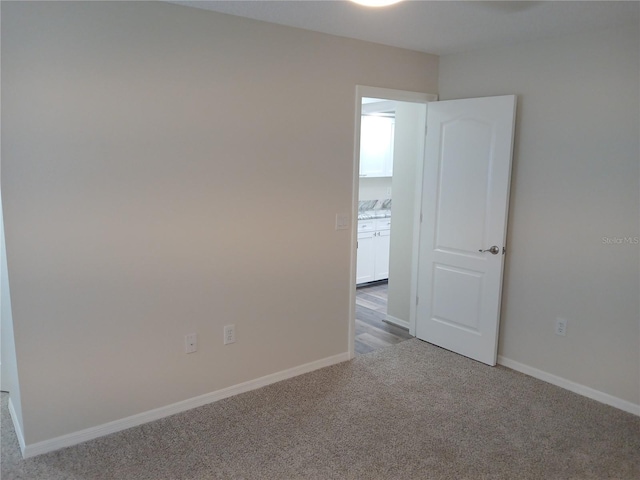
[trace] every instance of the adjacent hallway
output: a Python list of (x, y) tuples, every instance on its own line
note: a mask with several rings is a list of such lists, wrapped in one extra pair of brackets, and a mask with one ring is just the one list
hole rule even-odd
[(407, 330), (385, 322), (387, 310), (387, 299), (388, 283), (384, 281), (366, 285), (358, 288), (356, 296), (356, 326), (355, 351), (357, 355), (365, 354), (379, 349), (388, 346), (402, 342), (412, 337)]

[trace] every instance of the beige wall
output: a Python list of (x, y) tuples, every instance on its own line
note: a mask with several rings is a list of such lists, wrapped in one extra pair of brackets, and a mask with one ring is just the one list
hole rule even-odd
[(389, 316), (409, 324), (411, 304), (411, 282), (414, 258), (413, 254), (414, 228), (418, 164), (424, 160), (424, 141), (427, 104), (404, 102), (396, 102), (396, 120), (394, 152), (392, 226), (391, 235), (388, 297), (387, 312)]
[[(436, 92), (438, 57), (166, 4), (151, 2), (2, 2), (2, 196), (25, 439), (29, 445), (348, 351), (351, 231), (335, 231), (335, 214), (351, 211), (356, 84)], [(200, 350), (192, 355), (183, 354), (183, 336), (197, 331)], [(237, 324), (237, 344), (222, 346), (223, 325)]]
[[(637, 24), (623, 28), (523, 44), (507, 48), (440, 57), (440, 99), (517, 93), (519, 100), (499, 354), (507, 358), (639, 405), (640, 401), (640, 363), (639, 248), (638, 244), (607, 245), (602, 237), (639, 237), (639, 220), (640, 40)], [(553, 329), (557, 316), (568, 319), (567, 337), (556, 336)]]

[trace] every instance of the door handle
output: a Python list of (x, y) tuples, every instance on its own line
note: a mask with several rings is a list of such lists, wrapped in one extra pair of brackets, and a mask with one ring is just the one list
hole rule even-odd
[(483, 253), (485, 252), (489, 252), (494, 255), (497, 255), (500, 251), (500, 250), (498, 246), (495, 245), (485, 250), (480, 249), (479, 252)]

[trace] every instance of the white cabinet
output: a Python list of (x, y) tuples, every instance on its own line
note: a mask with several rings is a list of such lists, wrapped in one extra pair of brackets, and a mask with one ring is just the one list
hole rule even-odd
[(374, 281), (374, 267), (375, 263), (374, 236), (375, 232), (367, 232), (365, 233), (359, 233), (357, 241), (358, 246), (357, 251), (357, 266), (356, 283), (359, 284)]
[(386, 117), (374, 116), (368, 116), (362, 115), (361, 120), (360, 155), (360, 177), (392, 177), (393, 165), (394, 135), (395, 123), (395, 119)]
[[(383, 221), (376, 221), (376, 229), (374, 241), (375, 256), (374, 280), (389, 279), (389, 262), (390, 240), (390, 221), (385, 220)], [(386, 229), (378, 229), (380, 223), (387, 224)]]
[(378, 219), (374, 220), (362, 220), (358, 222), (358, 239), (356, 283), (360, 284), (388, 278), (389, 272), (389, 263), (390, 229), (391, 223), (390, 219)]

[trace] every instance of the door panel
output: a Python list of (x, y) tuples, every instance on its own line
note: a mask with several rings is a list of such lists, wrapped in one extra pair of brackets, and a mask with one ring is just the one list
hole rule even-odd
[[(418, 278), (417, 337), (490, 365), (495, 365), (496, 360), (503, 264), (515, 113), (516, 96), (502, 96), (431, 103), (428, 107), (423, 196)], [(495, 245), (498, 253), (479, 252)]]
[[(436, 245), (438, 249), (464, 251), (470, 253), (477, 253), (476, 245), (482, 243), (486, 229), (485, 222), (487, 209), (488, 175), (491, 158), (491, 125), (468, 118), (455, 118), (441, 126), (441, 152), (447, 152), (446, 161), (441, 155), (438, 164), (440, 175), (437, 197), (437, 212), (435, 230), (436, 236)], [(467, 162), (467, 152), (473, 152), (474, 162)]]
[[(435, 264), (433, 279), (433, 319), (438, 322), (475, 333), (479, 332), (479, 306), (481, 305), (483, 273), (455, 268), (448, 266)], [(458, 300), (459, 295), (468, 300), (464, 302)]]

